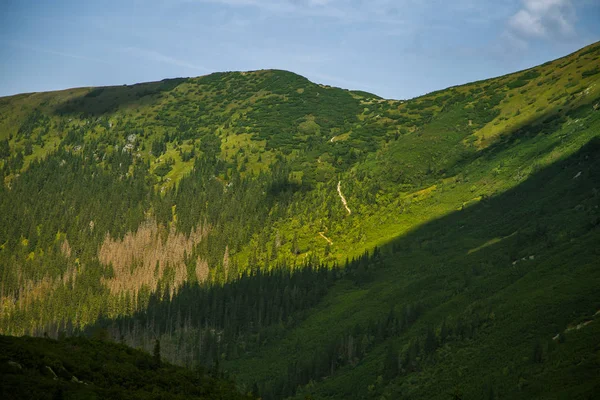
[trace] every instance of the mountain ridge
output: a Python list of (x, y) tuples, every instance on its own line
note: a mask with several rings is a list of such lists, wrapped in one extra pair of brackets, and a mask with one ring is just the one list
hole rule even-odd
[[(36, 94), (41, 93), (47, 93), (67, 91), (81, 89), (113, 88), (123, 86), (132, 86), (158, 83), (168, 81), (177, 80), (196, 79), (216, 74), (221, 74), (236, 73), (243, 74), (274, 71), (285, 72), (293, 74), (308, 80), (305, 76), (299, 73), (289, 70), (274, 68), (262, 68), (264, 69), (246, 70), (236, 70), (216, 71), (203, 75), (184, 77), (171, 77), (153, 81), (130, 83), (126, 83), (118, 85), (83, 86), (63, 88), (49, 91), (40, 91), (24, 92), (8, 95), (0, 96), (0, 100), (6, 98)], [(484, 82), (491, 79), (501, 78), (535, 69), (535, 68), (564, 59), (582, 52), (582, 50), (587, 51), (597, 50), (600, 42), (594, 42), (578, 50), (576, 50), (564, 56), (554, 59), (549, 60), (541, 64), (515, 71), (509, 72), (503, 75), (489, 77), (478, 80), (448, 86), (443, 89), (439, 89), (409, 98), (402, 99), (398, 98), (384, 98), (376, 94), (356, 89), (344, 88), (335, 85), (319, 84), (323, 86), (338, 88), (352, 92), (363, 92), (370, 96), (378, 97), (385, 100), (401, 101), (412, 100), (431, 95), (445, 90)]]
[[(594, 348), (589, 333), (566, 331), (568, 325), (588, 322), (600, 306), (591, 289), (598, 278), (593, 264), (599, 217), (597, 208), (597, 144), (600, 121), (600, 46), (596, 43), (566, 57), (516, 73), (444, 89), (406, 101), (386, 100), (352, 91), (315, 84), (297, 74), (280, 70), (222, 73), (124, 86), (72, 89), (0, 99), (0, 310), (0, 334), (50, 334), (54, 336), (106, 329), (112, 339), (151, 351), (154, 338), (160, 337), (166, 359), (189, 367), (219, 363), (236, 375), (245, 392), (256, 382), (265, 399), (295, 396), (379, 398), (444, 396), (431, 385), (481, 398), (483, 386), (505, 396), (527, 397), (543, 392), (529, 380), (573, 370), (559, 365), (577, 355), (589, 371), (596, 367), (587, 350)], [(492, 363), (474, 374), (474, 385), (445, 372), (484, 362), (486, 356)], [(510, 346), (502, 376), (493, 372), (493, 353)], [(551, 286), (563, 303), (556, 304), (536, 287), (536, 278)], [(507, 322), (513, 317), (528, 333), (521, 344)], [(578, 387), (570, 377), (564, 390), (595, 391), (590, 381)], [(552, 338), (561, 332), (569, 338), (564, 346), (556, 346)], [(561, 269), (566, 260), (577, 263), (579, 269)], [(523, 312), (514, 316), (506, 303)]]

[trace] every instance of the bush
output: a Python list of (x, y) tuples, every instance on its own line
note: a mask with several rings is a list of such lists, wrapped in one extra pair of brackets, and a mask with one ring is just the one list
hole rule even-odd
[(586, 78), (597, 74), (600, 73), (600, 67), (596, 67), (582, 72), (581, 75), (582, 78)]
[(168, 174), (172, 169), (171, 165), (168, 164), (168, 163), (164, 163), (155, 168), (154, 173), (158, 176), (162, 178)]

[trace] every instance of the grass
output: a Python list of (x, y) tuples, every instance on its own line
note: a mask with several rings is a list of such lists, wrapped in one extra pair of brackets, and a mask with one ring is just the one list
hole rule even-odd
[[(589, 352), (597, 343), (593, 338), (600, 325), (593, 316), (600, 306), (595, 287), (599, 277), (597, 267), (597, 243), (600, 238), (597, 228), (589, 228), (586, 212), (574, 211), (575, 205), (582, 204), (585, 210), (591, 210), (598, 197), (588, 190), (593, 186), (599, 165), (588, 157), (598, 151), (597, 144), (535, 174), (518, 186), (486, 202), (452, 214), (418, 228), (389, 244), (381, 267), (367, 283), (357, 285), (348, 280), (338, 283), (308, 318), (289, 331), (279, 340), (266, 344), (259, 354), (254, 353), (226, 364), (244, 382), (271, 379), (287, 371), (287, 364), (320, 350), (328, 338), (339, 337), (352, 329), (355, 324), (364, 325), (373, 319), (384, 318), (391, 307), (422, 300), (427, 310), (417, 323), (405, 333), (378, 344), (356, 366), (343, 368), (327, 379), (310, 384), (298, 394), (300, 398), (309, 393), (315, 398), (357, 398), (368, 396), (370, 384), (384, 397), (444, 398), (458, 386), (467, 398), (482, 398), (490, 381), (501, 397), (524, 398), (549, 395), (548, 387), (557, 387), (556, 398), (580, 392), (589, 393), (594, 386), (591, 376), (598, 363)], [(386, 346), (393, 341), (401, 348), (423, 332), (429, 326), (439, 329), (443, 321), (471, 315), (474, 310), (483, 310), (487, 320), (471, 339), (455, 339), (442, 346), (420, 371), (389, 382), (377, 383)], [(594, 322), (571, 335), (567, 333), (567, 342), (550, 351), (541, 366), (531, 362), (531, 354), (536, 340), (550, 346), (553, 336), (580, 320), (578, 315)], [(552, 239), (550, 244), (531, 232), (539, 225), (545, 226)], [(585, 170), (589, 177), (581, 182), (572, 179), (578, 169)], [(569, 363), (568, 359), (581, 359), (577, 366)], [(562, 378), (560, 384), (551, 380), (560, 374)], [(573, 239), (559, 239), (566, 234)], [(470, 251), (475, 245), (480, 251)], [(513, 265), (513, 257), (520, 261)]]
[[(4, 320), (0, 330), (39, 329), (36, 322), (55, 314), (33, 314), (55, 303), (61, 317), (84, 325), (103, 313), (133, 313), (132, 300), (125, 297), (109, 302), (100, 281), (111, 269), (97, 264), (97, 244), (107, 234), (122, 235), (148, 217), (187, 233), (200, 221), (210, 220), (211, 234), (184, 257), (190, 273), (199, 257), (210, 261), (211, 280), (220, 280), (225, 258), (241, 271), (259, 266), (296, 265), (315, 258), (331, 266), (360, 256), (376, 247), (385, 248), (384, 262), (362, 283), (351, 277), (339, 281), (307, 318), (261, 349), (226, 364), (244, 383), (266, 383), (286, 376), (290, 360), (303, 362), (354, 327), (385, 316), (393, 306), (423, 303), (424, 315), (397, 337), (379, 341), (368, 337), (369, 353), (355, 365), (344, 365), (332, 376), (301, 388), (299, 394), (317, 397), (441, 398), (458, 389), (468, 398), (481, 398), (488, 386), (507, 397), (536, 397), (540, 382), (549, 382), (563, 370), (570, 390), (590, 393), (590, 384), (575, 385), (573, 368), (565, 360), (591, 344), (585, 333), (569, 333), (574, 339), (555, 347), (546, 339), (594, 311), (598, 278), (594, 265), (597, 234), (596, 147), (592, 146), (600, 131), (600, 112), (593, 108), (600, 98), (600, 75), (594, 72), (600, 56), (600, 47), (594, 45), (566, 57), (526, 71), (446, 89), (406, 101), (384, 100), (370, 94), (317, 85), (291, 72), (272, 70), (212, 74), (202, 77), (115, 87), (74, 89), (58, 92), (29, 94), (0, 99), (0, 139), (8, 137), (11, 155), (1, 161), (4, 181), (18, 189), (2, 188), (5, 222), (1, 233), (0, 272), (14, 283), (4, 304), (28, 308), (20, 321)], [(476, 334), (457, 334), (422, 360), (419, 370), (389, 379), (381, 369), (390, 346), (403, 353), (430, 329), (441, 333), (443, 321), (467, 323)], [(79, 304), (63, 290), (44, 292), (23, 306), (18, 301), (26, 282), (34, 287), (45, 278), (43, 265), (52, 264), (52, 278), (60, 279), (70, 261), (61, 256), (56, 243), (35, 245), (60, 230), (68, 235), (78, 256), (77, 279), (72, 291), (86, 294)], [(45, 167), (62, 168), (58, 155), (70, 161), (68, 172), (51, 175), (57, 181), (68, 175), (72, 181), (45, 182)], [(546, 346), (547, 368), (529, 362), (536, 340)], [(41, 135), (45, 142), (18, 164), (15, 155)], [(95, 203), (101, 197), (126, 211), (97, 220), (107, 213)], [(43, 208), (53, 209), (54, 221), (29, 221)], [(339, 181), (353, 214), (348, 215), (335, 189)], [(89, 193), (89, 187), (120, 191), (110, 198), (103, 193)], [(133, 133), (137, 138), (129, 151), (122, 151)], [(133, 188), (127, 179), (140, 172)], [(595, 364), (585, 359), (585, 373)], [(98, 228), (89, 229), (89, 221), (96, 219)], [(575, 259), (579, 268), (564, 268)], [(18, 182), (31, 182), (32, 188), (19, 186)], [(32, 202), (42, 195), (46, 204)]]

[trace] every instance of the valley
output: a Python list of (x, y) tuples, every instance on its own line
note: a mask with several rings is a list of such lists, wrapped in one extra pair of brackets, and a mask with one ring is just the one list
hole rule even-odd
[[(210, 371), (222, 393), (229, 393), (228, 376), (238, 392), (265, 399), (398, 399), (592, 398), (599, 395), (600, 277), (600, 43), (595, 43), (567, 56), (524, 71), (449, 88), (408, 100), (383, 99), (373, 94), (317, 84), (291, 72), (279, 70), (230, 72), (128, 85), (32, 93), (0, 98), (0, 335), (45, 336), (61, 349), (80, 336), (91, 338), (93, 350), (105, 343), (116, 356), (128, 346), (152, 353), (158, 338), (164, 360), (188, 369), (168, 369), (193, 381), (190, 370)], [(23, 339), (35, 353), (45, 347), (34, 339)], [(132, 363), (143, 359), (142, 352), (128, 355)], [(17, 345), (2, 337), (2, 347)]]

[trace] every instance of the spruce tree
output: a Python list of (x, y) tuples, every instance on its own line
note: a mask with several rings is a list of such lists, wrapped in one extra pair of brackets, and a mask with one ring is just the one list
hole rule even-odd
[(159, 368), (161, 365), (160, 343), (160, 339), (156, 339), (155, 342), (153, 353), (153, 359), (155, 368)]

